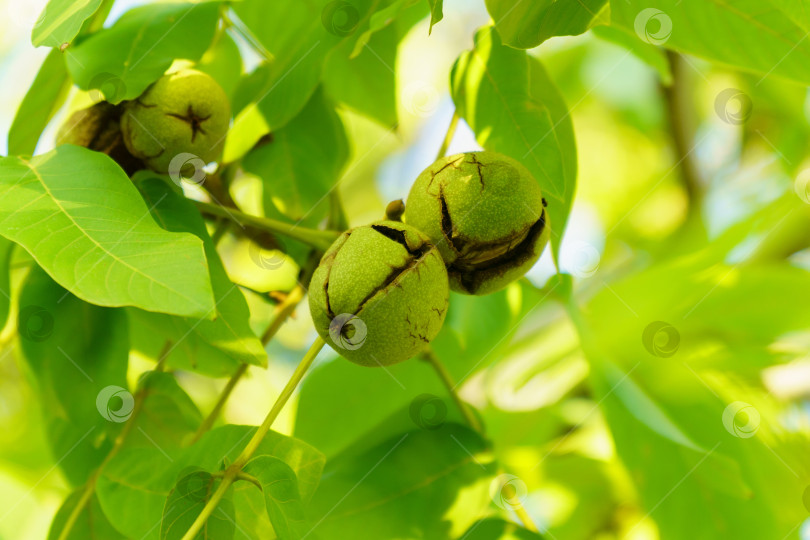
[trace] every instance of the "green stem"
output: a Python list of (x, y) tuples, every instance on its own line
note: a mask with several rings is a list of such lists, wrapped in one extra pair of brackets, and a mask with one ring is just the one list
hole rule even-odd
[[(117, 437), (113, 446), (97, 469), (89, 477), (81, 496), (65, 523), (57, 540), (67, 540), (81, 513), (94, 494), (96, 483), (103, 470), (121, 449), (133, 429), (142, 410), (146, 395), (146, 386), (141, 386), (133, 398), (134, 404), (132, 414)], [(158, 372), (163, 371), (165, 360), (171, 347), (171, 342), (167, 340), (159, 356), (159, 359), (153, 371)]]
[(436, 372), (468, 424), (473, 429), (479, 433), (483, 434), (483, 427), (467, 403), (463, 401), (455, 390), (455, 384), (449, 372), (434, 353), (432, 349), (428, 348), (424, 355), (425, 359), (431, 364)]
[(200, 201), (193, 201), (202, 212), (231, 220), (241, 226), (246, 225), (262, 230), (283, 235), (310, 245), (324, 252), (341, 233), (337, 231), (325, 231), (307, 228), (289, 224), (282, 221), (269, 218), (250, 215), (235, 209), (226, 208), (218, 205)]
[(521, 502), (518, 501), (513, 507), (514, 512), (522, 523), (525, 529), (534, 532), (539, 533), (539, 530), (523, 506)]
[(304, 357), (272, 407), (262, 424), (236, 459), (226, 470), (222, 480), (213, 494), (184, 536), (181, 540), (191, 540), (195, 539), (226, 493), (231, 484), (238, 478), (243, 468), (256, 451), (275, 420), (281, 411), (325, 344), (319, 336), (312, 345)]
[(215, 246), (217, 246), (226, 233), (231, 223), (226, 219), (222, 218), (218, 218), (215, 228), (211, 236), (213, 242)]
[(261, 339), (263, 344), (268, 344), (278, 331), (281, 326), (292, 313), (303, 298), (306, 292), (303, 286), (298, 284), (277, 307), (276, 314), (264, 333)]
[(457, 126), (460, 117), (456, 109), (454, 113), (448, 128), (447, 132), (440, 148), (437, 155), (437, 159), (443, 158), (454, 136)]

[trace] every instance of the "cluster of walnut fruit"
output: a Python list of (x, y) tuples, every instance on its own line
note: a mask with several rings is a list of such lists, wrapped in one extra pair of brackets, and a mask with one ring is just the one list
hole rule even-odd
[[(499, 290), (525, 274), (539, 258), (549, 239), (550, 230), (544, 197), (532, 174), (516, 160), (498, 153), (485, 151), (464, 153), (438, 159), (417, 177), (406, 201), (404, 213), (396, 212), (385, 220), (345, 231), (326, 252), (314, 273), (309, 288), (309, 303), (313, 321), (320, 336), (345, 358), (365, 366), (391, 365), (417, 355), (439, 333), (447, 312), (450, 291), (481, 296)], [(110, 154), (129, 173), (144, 168), (171, 175), (172, 159), (179, 154), (192, 154), (207, 163), (218, 159), (231, 117), (229, 98), (213, 78), (196, 70), (184, 70), (163, 76), (136, 99), (116, 106), (104, 101), (74, 115), (58, 135), (58, 143), (73, 143)]]

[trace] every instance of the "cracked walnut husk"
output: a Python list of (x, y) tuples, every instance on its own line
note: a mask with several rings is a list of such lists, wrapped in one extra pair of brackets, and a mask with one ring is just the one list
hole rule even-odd
[(439, 251), (415, 228), (396, 221), (383, 221), (351, 229), (338, 238), (324, 255), (312, 278), (309, 289), (309, 300), (311, 315), (318, 333), (340, 355), (355, 363), (366, 366), (385, 366), (404, 361), (419, 353), (440, 331), (447, 311), (449, 292), (447, 272)]
[(461, 293), (481, 295), (497, 291), (524, 275), (538, 259), (549, 240), (550, 229), (543, 195), (536, 181), (525, 167), (512, 158), (493, 152), (484, 151), (458, 154), (439, 159), (420, 174), (413, 185), (406, 203), (404, 220), (427, 235), (440, 251), (447, 265), (451, 289)]
[(207, 163), (214, 161), (221, 155), (231, 116), (229, 99), (218, 83), (207, 74), (190, 68), (162, 76), (140, 96), (126, 105), (126, 109), (121, 119), (121, 128), (126, 146), (133, 155), (142, 160), (150, 169), (166, 175), (173, 159), (180, 154), (191, 154)]

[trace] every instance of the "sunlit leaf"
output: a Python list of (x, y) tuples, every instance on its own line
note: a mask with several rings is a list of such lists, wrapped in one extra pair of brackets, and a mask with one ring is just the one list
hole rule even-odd
[(214, 314), (214, 302), (202, 242), (191, 234), (166, 232), (153, 221), (149, 209), (125, 173), (106, 155), (71, 145), (64, 145), (47, 154), (29, 159), (7, 157), (0, 162), (0, 233), (24, 247), (53, 278), (72, 293), (89, 302), (109, 306), (132, 305), (148, 310), (206, 318)]
[(509, 0), (486, 0), (486, 6), (495, 23), (504, 44), (521, 49), (527, 49), (535, 47), (551, 37), (582, 34), (595, 24), (607, 24), (607, 18), (607, 0), (538, 0), (530, 2), (524, 2)]
[(69, 81), (63, 53), (57, 50), (52, 50), (45, 59), (35, 79), (20, 105), (8, 134), (8, 146), (9, 154), (26, 156), (33, 155), (42, 132), (58, 109), (63, 105), (69, 89)]
[[(683, 2), (676, 0), (630, 0), (611, 3), (612, 23), (638, 35), (641, 40), (699, 56), (718, 63), (757, 73), (765, 77), (772, 75), (810, 84), (810, 43), (805, 38), (807, 32), (782, 11), (775, 9), (771, 3), (758, 0), (740, 0), (732, 3), (724, 0), (709, 0), (701, 2)], [(793, 3), (794, 8), (785, 11), (798, 15), (800, 7)]]
[(76, 36), (81, 28), (84, 21), (93, 15), (101, 4), (102, 0), (49, 0), (48, 4), (34, 27), (32, 34), (32, 42), (34, 46), (60, 47), (70, 43)]
[(429, 33), (432, 32), (432, 27), (443, 19), (443, 0), (428, 0), (430, 8), (431, 14)]

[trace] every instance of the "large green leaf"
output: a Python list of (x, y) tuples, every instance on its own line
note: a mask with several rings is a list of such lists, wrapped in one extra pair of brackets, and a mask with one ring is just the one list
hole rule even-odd
[(195, 61), (201, 57), (212, 41), (218, 20), (219, 1), (205, 1), (198, 3), (157, 3), (134, 8), (126, 13), (111, 27), (98, 32), (67, 52), (67, 67), (76, 84), (84, 90), (100, 89), (108, 102), (116, 103), (137, 97), (168, 69), (174, 60), (180, 58)]
[(96, 495), (92, 495), (90, 500), (85, 505), (72, 527), (70, 534), (64, 539), (61, 535), (69, 517), (73, 512), (79, 500), (86, 489), (82, 486), (67, 497), (53, 519), (47, 540), (127, 540), (124, 536), (114, 529), (105, 516), (101, 509)]
[(304, 506), (299, 491), (297, 478), (294, 471), (283, 461), (275, 457), (267, 455), (261, 455), (253, 458), (243, 468), (244, 472), (253, 476), (260, 483), (265, 502), (266, 509), (277, 537), (281, 540), (297, 540), (305, 537), (311, 528), (306, 519)]
[(552, 231), (552, 244), (557, 254), (572, 202), (576, 179), (576, 151), (569, 116), (564, 103), (540, 64), (524, 52), (502, 45), (494, 26), (477, 31), (474, 50), (463, 53), (452, 67), (451, 82), (453, 98), (459, 113), (475, 132), (477, 140), (485, 149), (500, 152), (521, 161), (533, 174), (548, 198), (548, 209)]
[(529, 2), (523, 2), (511, 0), (486, 0), (486, 6), (495, 23), (504, 44), (521, 49), (534, 48), (551, 37), (577, 35), (582, 34), (595, 24), (607, 22), (609, 10), (607, 0), (536, 0)]
[(76, 37), (85, 21), (94, 14), (101, 4), (102, 0), (50, 0), (37, 22), (32, 32), (32, 42), (34, 46), (62, 47), (68, 44)]
[(202, 242), (191, 234), (166, 232), (153, 221), (149, 209), (125, 173), (106, 155), (71, 145), (63, 145), (47, 154), (30, 159), (7, 157), (0, 161), (0, 234), (22, 245), (54, 279), (75, 295), (89, 302), (107, 306), (132, 305), (143, 309), (187, 316), (210, 318), (214, 313), (214, 302)]
[(325, 196), (337, 181), (348, 157), (348, 144), (343, 125), (332, 103), (318, 90), (301, 113), (282, 129), (274, 132), (272, 140), (258, 147), (247, 155), (243, 163), (245, 170), (261, 178), (263, 183), (265, 209), (274, 207), (288, 218), (297, 221), (309, 215), (317, 204), (325, 202)]
[[(97, 490), (102, 507), (113, 525), (128, 536), (143, 539), (158, 539), (158, 528), (154, 526), (161, 521), (167, 497), (179, 478), (187, 474), (186, 468), (194, 467), (210, 473), (221, 471), (225, 462), (232, 463), (241, 451), (255, 431), (254, 427), (227, 425), (213, 430), (207, 433), (196, 443), (170, 461), (155, 446), (126, 447), (107, 465), (98, 481)], [(280, 459), (295, 472), (302, 500), (307, 500), (311, 497), (320, 479), (325, 459), (322, 454), (304, 442), (270, 431), (259, 446), (256, 455), (266, 455)]]
[[(754, 0), (709, 0), (698, 2), (684, 2), (677, 0), (630, 0), (611, 3), (612, 24), (638, 34), (640, 39), (707, 59), (711, 61), (767, 76), (772, 75), (786, 78), (806, 84), (810, 83), (810, 43), (806, 39), (807, 32), (784, 12), (796, 16), (800, 14), (801, 4), (781, 0), (779, 4), (785, 7), (785, 11), (777, 9), (768, 1)], [(807, 19), (805, 14), (803, 21), (806, 29)]]
[(123, 311), (88, 304), (70, 294), (35, 267), (28, 276), (21, 292), (18, 326), (23, 357), (35, 378), (53, 455), (72, 485), (81, 485), (110, 449), (110, 441), (105, 438), (105, 432), (112, 430), (131, 413), (131, 401), (127, 401), (126, 378), (128, 354), (128, 340), (125, 315)]
[(52, 50), (48, 54), (39, 71), (18, 109), (8, 135), (8, 150), (10, 155), (33, 155), (42, 132), (58, 109), (62, 106), (68, 93), (70, 87), (64, 54), (57, 50)]
[(167, 360), (171, 365), (200, 371), (216, 376), (229, 376), (240, 363), (266, 366), (267, 356), (260, 341), (250, 328), (248, 306), (240, 289), (230, 281), (214, 245), (199, 213), (191, 202), (173, 191), (165, 181), (150, 175), (146, 175), (136, 182), (155, 219), (164, 229), (173, 232), (185, 232), (193, 234), (203, 241), (216, 305), (216, 318), (212, 321), (154, 313), (141, 312), (134, 315), (132, 323), (143, 329), (149, 328), (144, 334), (145, 341), (134, 344), (138, 349), (147, 352), (157, 353), (162, 341), (169, 340), (173, 343)]
[[(402, 538), (404, 531), (408, 531), (408, 536), (418, 538), (452, 538), (462, 535), (490, 501), (489, 485), (496, 468), (486, 444), (476, 432), (457, 424), (448, 423), (436, 428), (400, 433), (359, 454), (350, 451), (344, 457), (338, 456), (327, 465), (323, 479), (310, 506), (312, 522), (316, 523), (311, 533), (325, 540), (349, 538), (361, 530), (367, 538), (386, 539)], [(451, 506), (463, 500), (462, 511), (452, 513)]]

